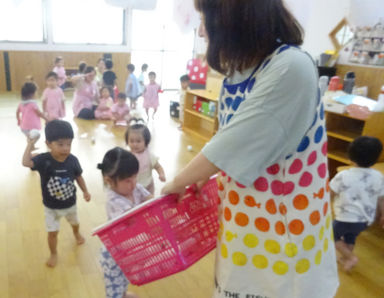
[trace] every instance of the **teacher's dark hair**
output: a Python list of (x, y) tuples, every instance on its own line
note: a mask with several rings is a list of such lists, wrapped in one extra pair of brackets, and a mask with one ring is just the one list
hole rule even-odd
[(196, 9), (203, 14), (205, 28), (209, 39), (207, 53), (207, 59), (208, 63), (212, 68), (225, 75), (231, 75), (236, 71), (242, 71), (250, 67), (255, 66), (282, 44), (299, 45), (303, 44), (303, 30), (300, 24), (284, 5), (282, 0), (195, 0)]

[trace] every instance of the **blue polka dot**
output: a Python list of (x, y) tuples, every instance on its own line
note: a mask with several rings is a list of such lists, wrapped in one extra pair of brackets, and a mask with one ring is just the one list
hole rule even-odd
[(225, 106), (223, 102), (221, 102), (220, 106), (221, 110), (224, 110), (225, 108)]
[(324, 105), (322, 102), (320, 109), (320, 117), (322, 121), (324, 118)]
[(308, 136), (305, 136), (302, 140), (297, 150), (297, 152), (304, 152), (308, 147), (310, 143), (310, 140)]
[(229, 114), (227, 117), (226, 122), (228, 124), (233, 116), (233, 114)]
[(252, 78), (248, 84), (248, 89), (247, 89), (249, 93), (251, 91), (256, 81), (256, 78)]
[(286, 160), (290, 159), (293, 155), (291, 155), (293, 154), (289, 155), (285, 158)]
[(232, 105), (232, 109), (235, 111), (237, 111), (237, 110), (239, 106), (243, 100), (243, 98), (238, 96), (239, 97), (236, 97)]
[(271, 59), (269, 59), (263, 64), (262, 69), (263, 69), (270, 63)]
[(315, 138), (314, 136), (315, 143), (319, 143), (321, 140), (323, 136), (324, 132), (323, 126), (319, 126), (317, 130), (316, 129)]
[(236, 94), (238, 87), (238, 85), (227, 85), (226, 88), (230, 94), (234, 94), (232, 95)]
[(225, 100), (225, 102), (228, 108), (230, 108), (232, 106), (233, 100), (231, 97), (227, 97)]
[(317, 113), (316, 113), (312, 124), (310, 128), (313, 128), (317, 121), (317, 117), (318, 117)]
[(248, 83), (248, 81), (244, 81), (246, 82), (241, 83), (240, 88), (240, 92), (243, 93), (244, 93), (247, 87)]

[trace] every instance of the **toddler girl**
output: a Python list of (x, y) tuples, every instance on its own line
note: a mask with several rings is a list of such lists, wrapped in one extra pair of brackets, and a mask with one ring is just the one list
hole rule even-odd
[(57, 56), (55, 60), (55, 67), (53, 68), (53, 72), (55, 72), (58, 76), (58, 86), (63, 89), (65, 88), (66, 76), (66, 72), (64, 66), (64, 61), (62, 57), (61, 56)]
[(100, 97), (98, 106), (96, 110), (95, 111), (95, 118), (99, 120), (110, 120), (112, 119), (112, 115), (111, 108), (113, 104), (113, 100), (111, 97), (109, 89), (106, 87), (102, 87), (100, 91), (101, 97)]
[(46, 81), (47, 87), (44, 91), (42, 96), (43, 106), (43, 110), (49, 122), (50, 121), (65, 117), (65, 106), (64, 101), (65, 97), (62, 89), (58, 87), (58, 75), (54, 72), (49, 72), (46, 77)]
[(159, 176), (159, 181), (165, 182), (166, 180), (164, 170), (158, 161), (158, 157), (155, 156), (149, 151), (148, 146), (151, 139), (151, 135), (148, 128), (144, 125), (144, 121), (140, 118), (139, 120), (134, 118), (131, 122), (135, 122), (127, 130), (125, 134), (125, 138), (126, 144), (130, 147), (131, 151), (137, 158), (140, 166), (138, 176), (138, 182), (144, 186), (151, 194), (154, 194), (154, 183), (152, 175), (152, 170), (155, 169)]
[(27, 82), (23, 86), (21, 91), (22, 101), (19, 105), (16, 112), (17, 122), (21, 129), (24, 134), (29, 138), (34, 139), (39, 138), (40, 134), (31, 134), (31, 131), (37, 131), (41, 130), (41, 123), (40, 118), (47, 120), (43, 113), (40, 110), (35, 99), (37, 87), (34, 83)]
[(129, 107), (126, 102), (126, 94), (124, 93), (119, 93), (117, 97), (117, 103), (114, 104), (111, 108), (112, 116), (115, 123), (115, 124), (122, 123), (126, 124), (129, 121), (130, 117), (130, 111)]
[[(152, 197), (148, 191), (141, 185), (136, 183), (137, 175), (139, 168), (138, 160), (133, 154), (119, 147), (115, 147), (106, 153), (101, 164), (98, 164), (98, 167), (102, 172), (104, 183), (108, 186), (107, 195), (106, 211), (109, 220), (115, 218)], [(129, 282), (106, 248), (102, 247), (101, 264), (104, 274), (106, 293), (106, 297), (117, 298), (117, 297), (132, 298), (137, 297), (134, 293), (126, 293)]]
[(147, 120), (149, 120), (149, 109), (153, 107), (154, 111), (152, 117), (153, 119), (159, 105), (159, 98), (158, 94), (161, 90), (161, 86), (156, 83), (156, 73), (154, 72), (150, 72), (148, 76), (149, 76), (149, 80), (150, 82), (149, 84), (145, 86), (145, 89), (143, 95), (144, 99), (143, 106), (145, 108), (147, 116)]

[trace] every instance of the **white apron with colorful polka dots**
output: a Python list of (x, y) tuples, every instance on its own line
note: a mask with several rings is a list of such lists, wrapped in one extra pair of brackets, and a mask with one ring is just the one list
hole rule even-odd
[[(326, 298), (335, 296), (338, 285), (337, 269), (331, 219), (326, 151), (327, 147), (323, 105), (319, 102), (314, 122), (302, 140), (295, 153), (277, 162), (266, 169), (254, 183), (253, 187), (245, 187), (232, 179), (226, 173), (221, 173), (218, 179), (221, 200), (220, 207), (220, 228), (217, 249), (214, 297), (259, 298), (263, 297), (274, 298)], [(229, 116), (228, 111), (221, 110), (219, 116), (222, 127)], [(243, 83), (244, 100), (247, 94), (246, 85), (254, 82), (255, 74)], [(223, 98), (234, 97), (233, 92), (229, 92), (224, 85)]]

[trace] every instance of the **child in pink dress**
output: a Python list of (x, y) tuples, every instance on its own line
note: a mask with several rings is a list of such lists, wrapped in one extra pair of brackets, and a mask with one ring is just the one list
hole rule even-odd
[(110, 93), (109, 89), (106, 87), (102, 87), (100, 91), (101, 96), (99, 102), (97, 109), (95, 111), (95, 118), (99, 120), (110, 120), (112, 119), (112, 115), (111, 108), (113, 104), (113, 100)]
[(149, 120), (149, 109), (151, 108), (155, 109), (152, 116), (152, 120), (153, 119), (159, 105), (159, 97), (158, 93), (161, 91), (161, 87), (156, 82), (156, 73), (154, 72), (150, 72), (148, 76), (149, 76), (149, 80), (150, 82), (149, 84), (145, 86), (145, 89), (143, 94), (144, 100), (143, 107), (145, 108), (147, 116), (147, 120)]
[(58, 75), (54, 72), (49, 72), (46, 77), (46, 81), (47, 87), (44, 91), (42, 96), (43, 106), (43, 110), (46, 116), (48, 121), (51, 121), (56, 119), (60, 119), (65, 117), (65, 106), (64, 102), (65, 98), (64, 94), (61, 88), (58, 87)]
[(63, 89), (65, 88), (66, 76), (66, 72), (64, 66), (64, 61), (62, 57), (61, 56), (57, 56), (55, 60), (55, 67), (53, 68), (53, 72), (57, 73), (58, 77), (58, 86)]
[(117, 97), (117, 103), (114, 104), (111, 108), (112, 116), (112, 120), (114, 120), (115, 124), (123, 123), (126, 124), (129, 122), (130, 118), (130, 109), (126, 102), (126, 94), (124, 93), (119, 93)]
[(23, 86), (21, 92), (22, 97), (22, 101), (19, 105), (16, 112), (17, 122), (21, 129), (24, 134), (29, 138), (34, 139), (38, 139), (41, 135), (38, 133), (30, 133), (33, 131), (41, 131), (41, 123), (40, 118), (47, 119), (44, 115), (40, 110), (35, 99), (37, 87), (34, 83), (27, 82)]

